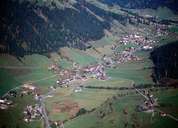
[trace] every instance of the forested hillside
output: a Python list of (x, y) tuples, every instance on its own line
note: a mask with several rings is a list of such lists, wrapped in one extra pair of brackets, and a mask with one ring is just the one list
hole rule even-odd
[(104, 36), (104, 29), (110, 29), (110, 21), (114, 19), (120, 20), (123, 25), (125, 22), (125, 18), (124, 16), (112, 13), (109, 13), (87, 2), (77, 2), (69, 7), (65, 8), (61, 8), (55, 7), (55, 3), (52, 8), (45, 6), (41, 6), (41, 5), (26, 1), (25, 2), (21, 2), (9, 0), (2, 0), (0, 5), (1, 19), (0, 17), (1, 31), (0, 39), (1, 45), (1, 52), (9, 52), (18, 56), (22, 56), (25, 54), (37, 53), (41, 53), (49, 51), (53, 51), (57, 50), (60, 46), (68, 46), (77, 47), (83, 49), (88, 46), (87, 41), (91, 40), (95, 40), (99, 39)]

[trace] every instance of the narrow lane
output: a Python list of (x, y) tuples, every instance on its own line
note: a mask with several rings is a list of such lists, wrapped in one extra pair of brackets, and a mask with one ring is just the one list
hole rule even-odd
[(44, 101), (44, 96), (41, 96), (40, 101), (39, 99), (39, 104), (42, 109), (42, 114), (44, 121), (44, 128), (50, 128), (50, 125), (48, 117), (46, 110), (46, 109)]

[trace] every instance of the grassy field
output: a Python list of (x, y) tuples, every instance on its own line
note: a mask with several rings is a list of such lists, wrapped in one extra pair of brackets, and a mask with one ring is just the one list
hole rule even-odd
[(72, 67), (72, 62), (68, 61), (68, 60), (64, 58), (59, 61), (59, 66), (64, 69), (71, 69)]
[(96, 58), (92, 56), (89, 55), (83, 51), (78, 49), (70, 48), (63, 48), (60, 50), (61, 52), (62, 57), (66, 58), (81, 65), (81, 66), (85, 66), (93, 63), (96, 63)]
[(28, 55), (23, 57), (22, 60), (21, 60), (24, 65), (28, 66), (32, 66), (37, 67), (37, 66), (42, 67), (46, 68), (44, 67), (48, 67), (49, 64), (51, 64), (51, 61), (49, 60), (50, 59), (45, 56), (37, 54), (32, 54), (34, 55)]
[(133, 81), (137, 84), (152, 84), (153, 82), (151, 77), (152, 71), (153, 70), (149, 68), (153, 66), (151, 59), (150, 61), (149, 56), (150, 58), (149, 52), (143, 51), (138, 51), (140, 52), (136, 52), (136, 55), (140, 57), (143, 60), (139, 61), (127, 62), (128, 63), (120, 64), (117, 66), (118, 67), (113, 69), (111, 68), (106, 70), (108, 76), (111, 77), (112, 80), (122, 80), (122, 79), (126, 81)]
[(152, 81), (151, 75), (152, 71), (151, 69), (148, 69), (149, 65), (147, 66), (145, 66), (140, 63), (134, 62), (136, 63), (130, 63), (122, 64), (117, 67), (117, 69), (107, 69), (107, 73), (112, 79), (113, 80), (122, 79), (131, 81), (131, 80), (135, 82), (133, 83), (140, 84), (150, 84), (154, 83)]
[[(100, 106), (101, 104), (109, 98), (110, 98), (114, 95), (116, 95), (119, 91), (114, 90), (96, 89), (83, 89), (82, 92), (76, 93), (74, 92), (72, 88), (64, 89), (66, 88), (59, 88), (61, 89), (57, 89), (54, 95), (54, 97), (50, 98), (49, 97), (46, 101), (47, 110), (50, 112), (49, 116), (51, 120), (62, 120), (69, 119), (71, 116), (71, 114), (75, 115), (79, 110), (79, 109), (83, 108), (89, 111)], [(76, 109), (75, 107), (64, 110), (61, 113), (60, 109), (62, 110), (62, 108), (59, 108), (63, 105), (67, 108), (69, 104), (71, 107), (74, 103), (75, 104), (77, 105)], [(59, 109), (58, 112), (53, 113), (55, 109), (57, 112), (57, 109)]]
[[(165, 112), (170, 114), (176, 117), (178, 117), (178, 90), (176, 89), (172, 90), (164, 91), (160, 91), (154, 95), (158, 97), (158, 101), (160, 105), (160, 109)], [(153, 124), (153, 128), (169, 128), (171, 127), (178, 128), (178, 123), (175, 121), (167, 117), (165, 118), (161, 118), (160, 116), (156, 115), (156, 119), (157, 118)]]
[(105, 36), (103, 37), (99, 40), (95, 41), (92, 45), (97, 48), (100, 47), (102, 47), (106, 45), (110, 45), (113, 44), (114, 40), (115, 42), (115, 37), (111, 36)]
[[(19, 81), (23, 83), (26, 82), (30, 81), (28, 82), (33, 81), (31, 82), (36, 81), (38, 81), (34, 83), (38, 84), (42, 83), (40, 82), (43, 81), (43, 78), (47, 78), (54, 75), (53, 73), (47, 70), (43, 70), (39, 69), (40, 70), (36, 69), (38, 70), (32, 70), (32, 72), (25, 75), (21, 75), (17, 77), (14, 77)], [(46, 82), (49, 80), (44, 80)]]
[(18, 66), (16, 65), (20, 66), (18, 65), (23, 65), (16, 57), (6, 54), (2, 55), (0, 55), (0, 66), (8, 66), (6, 65), (13, 66)]
[(116, 50), (118, 52), (122, 52), (123, 51), (127, 48), (131, 48), (132, 47), (136, 48), (139, 47), (135, 44), (129, 44), (125, 45), (121, 44), (120, 46), (119, 44), (119, 48), (118, 46)]
[(2, 95), (12, 88), (17, 87), (15, 86), (19, 86), (20, 82), (19, 83), (16, 79), (15, 80), (13, 76), (9, 74), (6, 70), (2, 69), (0, 69), (0, 89), (1, 87), (0, 92), (0, 97)]
[(169, 34), (169, 35), (162, 37), (158, 39), (159, 43), (156, 45), (160, 46), (165, 45), (169, 43), (171, 43), (177, 41), (178, 41), (178, 36), (177, 35)]
[(166, 7), (159, 7), (156, 9), (148, 9), (150, 8), (144, 9), (132, 9), (129, 11), (133, 11), (131, 12), (136, 13), (140, 15), (141, 16), (147, 16), (158, 17), (159, 19), (172, 20), (177, 20), (178, 18), (177, 16), (173, 11)]
[[(12, 88), (19, 86), (24, 83), (27, 82), (34, 82), (34, 84), (41, 86), (43, 89), (50, 86), (54, 84), (58, 78), (57, 77), (53, 77), (48, 79), (44, 79), (54, 75), (55, 74), (48, 70), (48, 66), (53, 62), (50, 59), (44, 56), (35, 54), (34, 55), (30, 55), (26, 56), (19, 61), (18, 59), (11, 56), (8, 56), (7, 60), (4, 59), (4, 57), (0, 57), (1, 62), (3, 62), (0, 65), (5, 67), (0, 69), (0, 78), (1, 82), (0, 87), (1, 85), (0, 95), (4, 94), (6, 92)], [(10, 66), (13, 68), (6, 68), (6, 66)], [(44, 88), (43, 87), (44, 85)]]
[[(107, 112), (108, 110), (107, 102), (96, 109), (96, 111), (89, 113), (86, 114), (78, 117), (65, 123), (65, 127), (68, 128), (76, 128), (80, 127), (91, 128), (114, 128), (118, 127), (121, 128), (125, 127), (125, 125), (128, 121), (127, 127), (130, 128), (134, 127), (134, 126), (142, 128), (151, 128), (149, 127), (158, 128), (168, 128), (172, 127), (177, 128), (177, 123), (174, 121), (166, 117), (165, 118), (161, 117), (158, 113), (155, 113), (155, 115), (153, 118), (151, 113), (149, 113), (139, 112), (135, 111), (136, 106), (143, 102), (143, 97), (142, 97), (138, 95), (132, 95), (128, 96), (122, 97), (112, 100), (108, 101), (113, 103), (112, 104), (113, 111), (109, 113)], [(156, 96), (158, 96), (159, 102), (162, 103), (166, 104), (170, 102), (171, 102), (172, 106), (178, 107), (177, 106), (177, 92), (178, 90), (171, 90), (169, 91), (165, 91), (157, 92)], [(99, 118), (99, 112), (105, 112), (106, 114), (103, 118)], [(127, 110), (128, 114), (124, 114), (123, 110)], [(175, 100), (169, 101), (174, 97)], [(174, 115), (178, 116), (178, 113)], [(165, 107), (170, 110), (172, 109)], [(178, 110), (177, 107), (176, 110)]]
[(123, 87), (131, 87), (132, 85), (132, 80), (125, 79), (117, 77), (119, 78), (115, 79), (112, 79), (104, 81), (93, 79), (90, 80), (85, 82), (86, 83), (82, 85), (84, 86), (99, 87), (114, 87), (118, 88)]
[(170, 28), (169, 31), (174, 33), (178, 34), (178, 26), (174, 26)]
[[(127, 108), (130, 114), (129, 113), (128, 118), (134, 111), (135, 105), (139, 102), (134, 102), (136, 101), (132, 99), (141, 99), (138, 97), (131, 96), (129, 97), (121, 98), (117, 101), (116, 101), (112, 104), (113, 110), (112, 112), (107, 112), (108, 110), (106, 109), (109, 109), (107, 103), (106, 103), (98, 108), (97, 110), (91, 113), (80, 116), (70, 121), (65, 124), (65, 127), (70, 128), (84, 127), (87, 128), (109, 128), (124, 127), (124, 123), (127, 117), (125, 117), (123, 113), (123, 109)], [(99, 112), (104, 112), (106, 113), (105, 117), (101, 118), (99, 116)], [(89, 119), (90, 122), (89, 125), (86, 125), (86, 123)], [(130, 122), (131, 123), (133, 121), (130, 121)], [(126, 100), (127, 102), (127, 103), (125, 102)], [(128, 119), (130, 120), (132, 119)]]

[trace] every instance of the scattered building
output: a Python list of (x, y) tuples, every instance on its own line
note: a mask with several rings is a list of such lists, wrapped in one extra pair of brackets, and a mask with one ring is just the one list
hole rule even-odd
[(76, 87), (74, 90), (74, 92), (79, 93), (77, 92), (82, 92), (82, 88), (80, 87)]
[(145, 50), (152, 50), (154, 48), (152, 46), (146, 45), (147, 46), (143, 46), (142, 49)]
[(27, 83), (22, 86), (22, 87), (24, 90), (31, 91), (35, 91), (36, 89), (36, 87), (31, 83)]
[(147, 91), (145, 91), (145, 95), (146, 95), (148, 99), (146, 100), (145, 100), (143, 104), (137, 106), (137, 110), (141, 112), (143, 111), (144, 112), (154, 112), (154, 108), (158, 106), (157, 99), (152, 96), (154, 95), (152, 95)]
[(94, 78), (102, 80), (106, 80), (107, 79), (106, 74), (104, 70), (104, 66), (100, 64), (95, 65), (89, 66), (83, 69), (83, 71), (87, 74), (89, 74), (86, 76), (91, 76), (89, 77)]
[(54, 71), (59, 70), (59, 66), (56, 64), (51, 64), (48, 68), (48, 70), (50, 70)]
[(65, 69), (67, 70), (61, 70), (59, 73), (59, 78), (56, 82), (57, 85), (63, 87), (68, 87), (71, 82), (76, 80), (80, 80), (84, 81), (88, 79), (89, 78), (94, 78), (98, 79), (103, 80), (107, 79), (106, 74), (104, 70), (104, 66), (100, 64), (95, 64), (97, 65), (92, 65), (80, 68), (81, 69), (75, 70), (70, 69), (72, 70)]
[(12, 106), (13, 102), (9, 100), (5, 99), (0, 99), (0, 109), (4, 110), (7, 109)]
[(24, 121), (28, 123), (34, 120), (42, 118), (42, 107), (40, 107), (40, 106), (36, 104), (37, 105), (31, 106), (33, 105), (27, 105), (24, 111)]
[(103, 63), (104, 66), (107, 67), (112, 67), (114, 64), (114, 62), (112, 58), (105, 55), (104, 55), (102, 59)]

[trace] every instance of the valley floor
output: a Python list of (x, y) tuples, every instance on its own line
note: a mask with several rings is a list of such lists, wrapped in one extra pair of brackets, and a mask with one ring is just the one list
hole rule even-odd
[[(76, 48), (62, 47), (58, 52), (48, 53), (48, 56), (36, 54), (27, 55), (19, 59), (11, 55), (5, 54), (0, 54), (0, 92), (1, 100), (6, 99), (13, 102), (9, 104), (0, 103), (0, 128), (41, 128), (45, 127), (58, 128), (56, 127), (67, 128), (141, 128), (178, 128), (178, 89), (171, 86), (169, 87), (155, 86), (152, 75), (154, 73), (152, 60), (150, 58), (150, 53), (155, 48), (173, 41), (177, 41), (178, 37), (176, 29), (162, 24), (151, 25), (141, 24), (137, 26), (129, 24), (124, 26), (116, 22), (113, 26), (110, 31), (106, 31), (105, 37), (99, 40), (92, 42), (92, 47), (85, 50), (80, 50)], [(146, 101), (150, 102), (149, 97), (146, 92), (153, 96), (157, 105), (150, 108), (146, 111), (142, 111), (137, 107), (144, 105)], [(125, 34), (119, 31), (124, 28)], [(4, 106), (8, 108), (3, 109)]]

